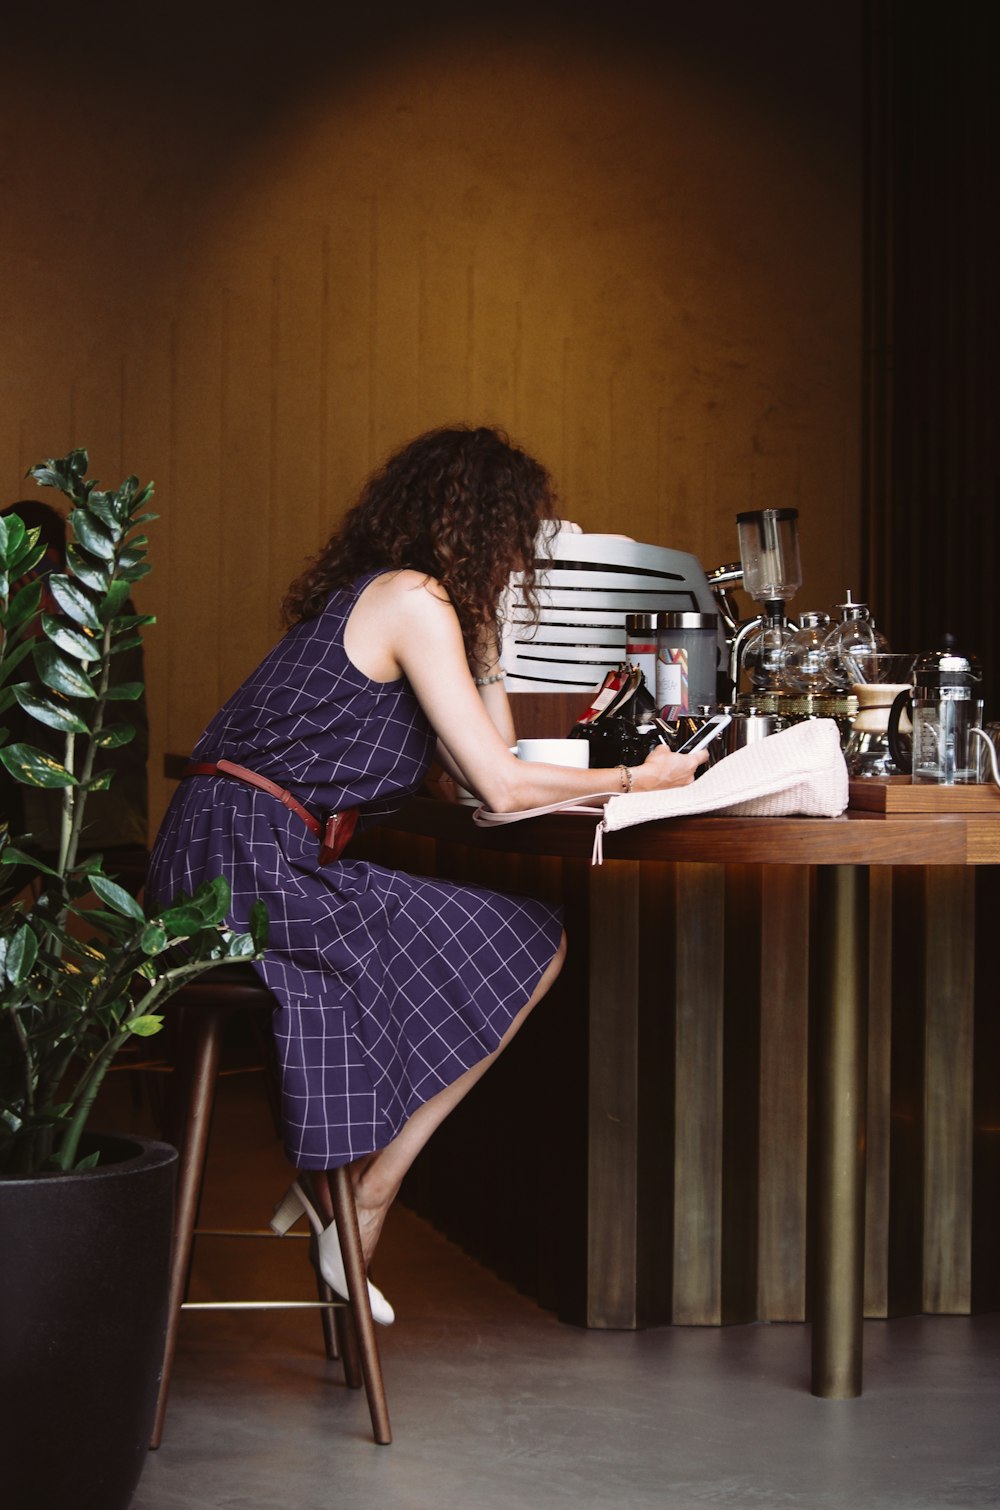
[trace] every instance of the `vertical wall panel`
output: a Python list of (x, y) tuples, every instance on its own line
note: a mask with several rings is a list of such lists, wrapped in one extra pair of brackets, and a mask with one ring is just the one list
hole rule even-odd
[(175, 327), (173, 412), (172, 495), (164, 501), (164, 524), (171, 537), (172, 564), (171, 595), (158, 612), (171, 643), (168, 748), (186, 754), (217, 706), (221, 690), (220, 667), (221, 639), (227, 628), (220, 613), (219, 570), (225, 548), (223, 518), (219, 503), (222, 480), (220, 437), (222, 426), (222, 291), (212, 291), (198, 301), (189, 301)]
[(260, 619), (261, 652), (274, 640), (278, 624), (278, 608), (284, 592), (307, 556), (313, 553), (330, 532), (329, 509), (323, 494), (328, 483), (322, 442), (325, 364), (329, 360), (320, 308), (323, 262), (323, 232), (310, 226), (305, 234), (286, 232), (274, 267), (269, 340), (269, 501), (266, 536), (268, 567), (263, 580), (265, 601), (273, 605), (270, 620)]
[(369, 196), (351, 206), (334, 201), (335, 218), (323, 226), (324, 263), (320, 317), (324, 366), (321, 389), (326, 408), (321, 417), (321, 454), (324, 460), (321, 503), (324, 515), (317, 540), (325, 539), (331, 532), (344, 503), (350, 482), (366, 475), (372, 463), (372, 363), (374, 204)]
[[(371, 310), (372, 418), (372, 443), (376, 459), (419, 430), (416, 382), (419, 317), (419, 262), (415, 255), (409, 204), (402, 202), (398, 224), (382, 195), (376, 196), (372, 244), (374, 285)], [(465, 287), (456, 292), (459, 310), (465, 301)]]
[[(473, 335), (474, 271), (471, 261), (471, 249), (463, 239), (457, 242), (440, 227), (426, 227), (420, 236), (417, 248), (418, 286), (418, 350), (416, 376), (417, 429), (423, 430), (444, 422), (460, 420), (469, 415)], [(484, 392), (478, 413), (503, 413)]]
[(274, 348), (278, 313), (278, 258), (263, 260), (264, 287), (260, 298), (258, 289), (235, 279), (221, 291), (221, 372), (219, 458), (219, 494), (216, 510), (221, 518), (216, 588), (220, 623), (218, 650), (219, 696), (225, 697), (239, 685), (249, 664), (260, 657), (274, 636), (274, 627), (258, 614), (247, 617), (246, 604), (264, 602), (269, 583), (270, 517), (273, 511), (273, 408), (276, 392)]

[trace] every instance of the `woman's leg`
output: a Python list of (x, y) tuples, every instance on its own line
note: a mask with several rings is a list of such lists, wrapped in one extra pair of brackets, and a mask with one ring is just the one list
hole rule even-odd
[(515, 1035), (533, 1008), (549, 990), (561, 970), (567, 948), (564, 934), (559, 948), (543, 974), (533, 995), (514, 1019), (497, 1049), (416, 1110), (391, 1143), (381, 1149), (354, 1162), (350, 1167), (365, 1258), (369, 1263), (379, 1238), (387, 1211), (398, 1191), (406, 1173), (435, 1130), (487, 1070)]

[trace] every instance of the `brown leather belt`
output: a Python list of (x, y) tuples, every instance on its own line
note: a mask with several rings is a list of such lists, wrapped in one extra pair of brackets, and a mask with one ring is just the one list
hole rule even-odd
[(230, 777), (269, 793), (300, 818), (309, 830), (321, 841), (319, 860), (322, 866), (339, 858), (354, 832), (358, 817), (358, 808), (352, 808), (332, 814), (323, 821), (312, 814), (296, 800), (288, 790), (251, 770), (224, 759), (214, 762), (190, 762), (183, 771), (182, 777), (202, 775), (220, 775)]

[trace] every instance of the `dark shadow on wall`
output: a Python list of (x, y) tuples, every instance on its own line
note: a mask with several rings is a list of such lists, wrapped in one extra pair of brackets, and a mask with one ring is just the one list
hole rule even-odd
[(869, 0), (869, 28), (866, 340), (865, 531), (867, 594), (882, 607), (882, 621), (898, 647), (916, 651), (938, 648), (946, 631), (983, 661), (987, 716), (998, 717), (1000, 638), (996, 577), (1000, 540), (1000, 428), (996, 421), (996, 369), (1000, 319), (1000, 218), (996, 189), (1000, 158), (1000, 106), (995, 78), (1000, 15), (995, 5), (960, 4), (945, 19), (934, 0)]

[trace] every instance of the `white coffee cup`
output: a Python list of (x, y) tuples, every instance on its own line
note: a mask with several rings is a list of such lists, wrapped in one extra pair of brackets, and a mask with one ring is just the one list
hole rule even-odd
[(569, 767), (584, 768), (589, 767), (589, 746), (587, 741), (582, 739), (553, 739), (519, 739), (514, 749), (518, 758), (527, 762), (539, 762)]

